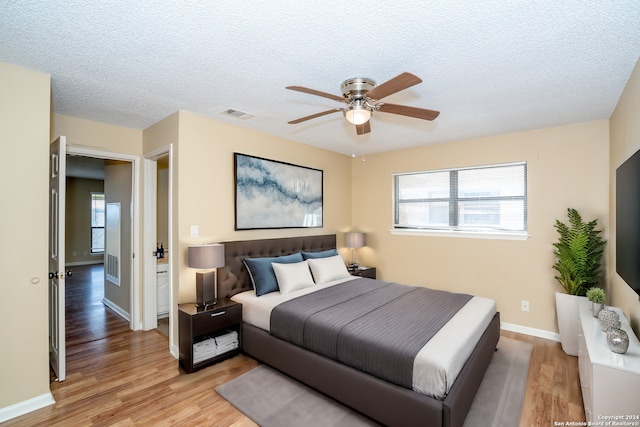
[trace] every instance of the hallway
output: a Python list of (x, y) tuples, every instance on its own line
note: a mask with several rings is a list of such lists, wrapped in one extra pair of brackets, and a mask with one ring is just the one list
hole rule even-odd
[(129, 323), (104, 305), (102, 301), (104, 297), (104, 268), (103, 264), (76, 266), (72, 267), (72, 275), (66, 279), (66, 322), (66, 342), (67, 350), (75, 346), (121, 334), (129, 331)]

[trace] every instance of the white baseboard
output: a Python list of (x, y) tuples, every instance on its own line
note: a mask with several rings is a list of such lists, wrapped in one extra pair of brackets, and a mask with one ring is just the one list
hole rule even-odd
[(515, 332), (546, 339), (559, 342), (560, 340), (559, 334), (552, 332), (515, 324), (503, 322), (501, 322), (501, 329), (509, 331)]
[(170, 353), (177, 361), (179, 358), (179, 348), (174, 345), (170, 345)]
[(126, 312), (126, 311), (116, 304), (105, 297), (102, 301), (104, 305), (105, 305), (112, 310), (121, 317), (127, 321), (130, 322), (131, 318), (130, 319), (130, 314)]
[(0, 423), (17, 417), (53, 404), (56, 404), (52, 394), (49, 392), (38, 396), (0, 409)]

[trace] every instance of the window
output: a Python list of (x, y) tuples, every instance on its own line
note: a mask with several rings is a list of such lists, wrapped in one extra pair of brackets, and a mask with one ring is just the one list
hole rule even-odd
[(105, 219), (105, 199), (103, 193), (91, 193), (91, 253), (104, 253)]
[(512, 163), (500, 165), (400, 174), (394, 175), (394, 229), (442, 230), (458, 232), (492, 232), (521, 233), (527, 231), (527, 212), (526, 163)]

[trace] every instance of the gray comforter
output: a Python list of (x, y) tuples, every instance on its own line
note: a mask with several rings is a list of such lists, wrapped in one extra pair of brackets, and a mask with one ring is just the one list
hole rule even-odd
[(314, 292), (282, 303), (275, 307), (271, 314), (271, 332), (274, 336), (401, 386), (412, 389), (413, 362), (420, 349), (471, 299), (471, 295), (459, 294), (368, 279), (360, 278)]

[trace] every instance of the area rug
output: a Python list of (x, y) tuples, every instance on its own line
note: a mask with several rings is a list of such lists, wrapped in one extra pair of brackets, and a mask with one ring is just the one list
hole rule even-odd
[[(245, 415), (261, 426), (266, 427), (308, 426), (313, 427), (340, 427), (377, 426), (377, 424), (333, 400), (264, 365), (260, 365), (249, 372), (216, 388), (217, 392)], [(495, 354), (488, 368), (463, 427), (517, 426), (519, 422), (526, 387), (528, 368), (533, 344), (501, 337)]]

